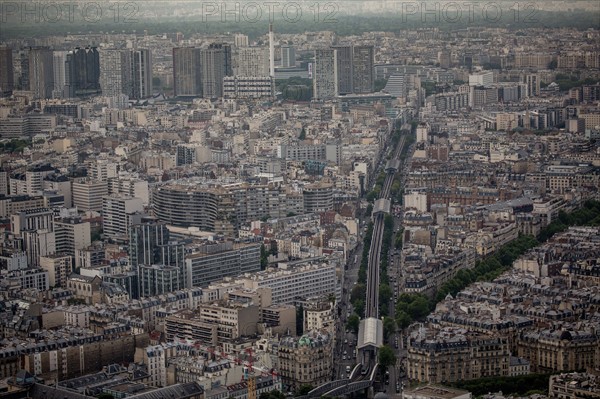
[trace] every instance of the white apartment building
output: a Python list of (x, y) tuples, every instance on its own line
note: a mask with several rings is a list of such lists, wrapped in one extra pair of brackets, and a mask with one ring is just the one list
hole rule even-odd
[(488, 86), (493, 84), (494, 82), (494, 73), (492, 72), (484, 72), (476, 74), (470, 75), (469, 76), (469, 86)]
[(224, 77), (223, 84), (223, 96), (226, 98), (270, 98), (274, 96), (275, 88), (274, 78), (267, 76), (255, 76), (235, 75), (237, 76)]
[(53, 212), (47, 208), (41, 208), (37, 209), (31, 209), (22, 211), (16, 214), (11, 215), (11, 229), (14, 234), (20, 234), (25, 231), (47, 230), (52, 231), (53, 229)]
[(87, 306), (71, 306), (63, 309), (64, 318), (66, 326), (70, 326), (82, 328), (90, 328), (90, 308)]
[(144, 206), (148, 206), (150, 197), (149, 192), (149, 186), (147, 181), (138, 178), (128, 177), (119, 177), (108, 181), (109, 194), (120, 194), (141, 199)]
[(167, 387), (167, 365), (168, 359), (177, 355), (177, 348), (176, 344), (170, 343), (160, 345), (150, 346), (143, 348), (136, 348), (134, 359), (136, 363), (142, 363), (147, 365), (148, 374), (150, 375), (148, 385), (155, 387)]
[(26, 247), (27, 260), (29, 267), (37, 267), (39, 264), (40, 257), (53, 254), (56, 252), (55, 232), (49, 230), (41, 229), (42, 230), (26, 231), (22, 233), (25, 249)]
[(294, 266), (284, 263), (280, 263), (278, 269), (268, 269), (263, 271), (257, 272), (252, 275), (246, 274), (235, 279), (226, 281), (237, 287), (241, 283), (247, 289), (255, 290), (266, 287), (271, 288), (272, 292), (272, 304), (294, 304), (298, 298), (309, 298), (323, 296), (336, 293), (337, 281), (335, 266), (329, 263), (316, 263)]
[(131, 215), (137, 212), (143, 212), (144, 208), (142, 200), (139, 198), (122, 195), (113, 195), (103, 197), (102, 205), (103, 225), (103, 232), (106, 237), (115, 238), (122, 236), (127, 236), (131, 222)]
[(56, 250), (58, 253), (62, 253), (74, 256), (76, 250), (87, 248), (91, 245), (91, 226), (89, 222), (83, 221), (79, 218), (64, 218), (55, 220), (54, 224), (54, 228), (56, 244)]
[(102, 200), (104, 196), (108, 195), (108, 186), (106, 181), (100, 181), (87, 178), (80, 178), (73, 181), (72, 189), (73, 193), (73, 205), (82, 211), (93, 211), (100, 212), (102, 209)]

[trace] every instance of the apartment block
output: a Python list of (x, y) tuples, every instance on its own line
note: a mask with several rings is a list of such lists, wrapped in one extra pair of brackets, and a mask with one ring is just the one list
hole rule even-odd
[(72, 187), (73, 193), (73, 205), (82, 211), (89, 211), (102, 212), (102, 202), (104, 196), (108, 195), (108, 185), (106, 181), (100, 181), (87, 178), (74, 179)]
[(333, 337), (326, 333), (322, 333), (317, 331), (314, 331), (300, 337), (287, 337), (282, 339), (279, 343), (277, 354), (279, 362), (279, 368), (278, 373), (282, 380), (282, 384), (292, 391), (306, 384), (316, 387), (331, 380), (331, 371), (334, 367), (333, 358)]
[(508, 376), (510, 355), (507, 338), (479, 333), (469, 332), (463, 329), (447, 327), (437, 330), (421, 327), (412, 331), (408, 339), (406, 372), (408, 378), (419, 382), (438, 383), (443, 383), (488, 377)]
[(48, 255), (40, 257), (40, 267), (48, 272), (49, 284), (53, 287), (67, 287), (67, 280), (69, 276), (73, 271), (73, 259), (71, 256), (61, 255)]
[(57, 253), (68, 254), (66, 255), (75, 256), (75, 251), (89, 247), (91, 244), (91, 227), (90, 222), (84, 221), (80, 218), (76, 217), (67, 217), (69, 218), (56, 219), (54, 222), (54, 230), (56, 242), (56, 249)]
[(243, 244), (228, 241), (220, 243), (208, 243), (198, 248), (195, 252), (185, 256), (185, 265), (186, 285), (188, 288), (195, 287), (204, 287), (227, 276), (234, 276), (245, 273), (256, 272), (260, 270), (260, 244), (256, 243)]
[(113, 239), (127, 237), (129, 233), (129, 229), (132, 224), (132, 215), (136, 213), (142, 213), (144, 210), (142, 199), (123, 195), (112, 195), (103, 197), (102, 202), (103, 228), (103, 232), (105, 236)]

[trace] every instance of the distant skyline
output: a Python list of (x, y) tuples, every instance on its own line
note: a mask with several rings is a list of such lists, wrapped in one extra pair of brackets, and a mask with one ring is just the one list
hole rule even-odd
[(205, 33), (240, 31), (253, 35), (271, 22), (275, 23), (277, 32), (292, 33), (307, 31), (331, 30), (344, 35), (351, 28), (358, 33), (370, 30), (396, 31), (405, 29), (423, 27), (438, 27), (442, 29), (475, 26), (492, 26), (516, 28), (569, 26), (579, 28), (599, 28), (600, 6), (598, 2), (583, 0), (569, 2), (561, 1), (455, 1), (413, 1), (393, 0), (371, 1), (350, 0), (328, 1), (303, 0), (279, 2), (227, 1), (208, 1), (194, 0), (171, 2), (159, 0), (150, 2), (131, 1), (115, 3), (89, 2), (74, 3), (50, 2), (8, 2), (0, 2), (0, 34), (4, 40), (16, 37), (38, 37), (63, 34), (110, 32), (142, 33), (147, 30), (149, 34), (178, 31)]

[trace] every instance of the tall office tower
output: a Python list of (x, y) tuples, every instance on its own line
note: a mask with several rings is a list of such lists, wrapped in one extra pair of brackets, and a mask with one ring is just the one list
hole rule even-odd
[(184, 97), (202, 97), (201, 62), (201, 49), (193, 47), (180, 47), (178, 48), (173, 48), (173, 76), (174, 92), (175, 96)]
[(101, 91), (103, 96), (113, 97), (122, 94), (132, 97), (133, 88), (131, 74), (132, 69), (131, 50), (113, 50), (102, 50), (99, 57), (100, 63), (100, 83)]
[(442, 50), (437, 53), (437, 57), (438, 63), (439, 63), (441, 68), (447, 69), (450, 68), (451, 64), (451, 55), (450, 51), (446, 50)]
[(285, 68), (292, 67), (294, 67), (296, 58), (295, 53), (295, 48), (289, 45), (285, 45), (281, 47), (281, 66)]
[(138, 49), (133, 51), (132, 70), (133, 92), (132, 98), (139, 99), (150, 97), (152, 94), (152, 57), (150, 49)]
[(29, 74), (30, 90), (33, 91), (33, 95), (35, 99), (42, 99), (51, 98), (54, 87), (53, 58), (53, 52), (48, 48), (32, 48), (29, 52)]
[(207, 48), (202, 50), (201, 56), (202, 78), (203, 97), (208, 98), (215, 98), (222, 97), (223, 89), (223, 78), (226, 76), (232, 76), (232, 71), (231, 48), (228, 44), (213, 43)]
[(374, 46), (354, 46), (352, 52), (352, 93), (372, 93), (374, 90)]
[(67, 57), (67, 51), (53, 51), (53, 65), (54, 81), (53, 98), (63, 98), (72, 97), (67, 93), (65, 93), (66, 79), (66, 70), (65, 66)]
[(536, 74), (528, 74), (525, 78), (525, 82), (527, 86), (527, 93), (529, 97), (536, 96), (540, 95), (540, 80), (538, 75)]
[(234, 61), (233, 72), (234, 76), (253, 77), (260, 77), (269, 76), (269, 55), (268, 48), (264, 47), (242, 47), (234, 49)]
[(19, 56), (20, 72), (17, 84), (17, 88), (20, 90), (28, 91), (30, 90), (29, 79), (29, 53), (30, 49), (26, 48), (19, 51)]
[(248, 36), (243, 34), (235, 34), (234, 39), (234, 45), (237, 47), (245, 47), (249, 45)]
[(14, 88), (14, 80), (13, 73), (14, 75), (13, 65), (12, 48), (5, 46), (0, 46), (0, 96), (7, 96), (11, 95)]
[(274, 52), (274, 36), (273, 25), (269, 23), (269, 37), (268, 35), (269, 41), (269, 76), (273, 77), (273, 79), (275, 75), (274, 62), (275, 55)]
[[(64, 76), (64, 83), (62, 86), (62, 98), (72, 98), (76, 96), (75, 65), (75, 57), (72, 50), (65, 53), (63, 62)], [(56, 83), (55, 81), (55, 86), (57, 86)]]
[(337, 51), (337, 64), (336, 66), (337, 72), (338, 90), (339, 94), (348, 94), (353, 92), (352, 83), (353, 85), (352, 70), (353, 66), (352, 51), (352, 46), (348, 45), (331, 46)]
[(69, 86), (72, 96), (80, 96), (94, 95), (100, 93), (100, 64), (99, 53), (96, 47), (90, 48), (77, 48), (73, 51), (67, 54), (66, 67), (67, 85)]
[(138, 291), (143, 296), (157, 295), (152, 288), (157, 280), (162, 280), (159, 276), (166, 273), (178, 289), (183, 288), (185, 271), (184, 266), (185, 241), (178, 241), (171, 239), (167, 225), (152, 217), (143, 217), (140, 221), (130, 226), (129, 231), (129, 255), (130, 263), (136, 271), (139, 286)]
[(164, 264), (161, 248), (169, 243), (169, 232), (165, 223), (159, 222), (154, 218), (150, 217), (143, 217), (141, 222), (131, 225), (129, 229), (129, 255), (131, 265), (135, 267), (142, 264), (147, 265), (160, 264)]
[(337, 51), (334, 49), (317, 49), (315, 53), (314, 76), (313, 81), (313, 98), (321, 100), (332, 98), (338, 95), (337, 58)]

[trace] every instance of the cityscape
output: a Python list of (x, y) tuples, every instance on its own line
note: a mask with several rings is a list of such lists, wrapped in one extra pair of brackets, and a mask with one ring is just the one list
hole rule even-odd
[(278, 2), (175, 0), (138, 1), (1, 1), (0, 6), (0, 399), (350, 399), (600, 399), (600, 3), (593, 1), (486, 1), (308, 0)]

